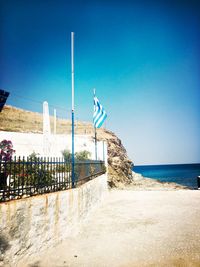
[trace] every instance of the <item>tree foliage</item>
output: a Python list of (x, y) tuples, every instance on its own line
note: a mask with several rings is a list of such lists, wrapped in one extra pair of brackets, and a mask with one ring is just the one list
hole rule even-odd
[(89, 151), (83, 150), (84, 151), (76, 152), (75, 154), (75, 158), (78, 160), (88, 160), (90, 158), (91, 154)]
[[(82, 161), (87, 160), (91, 157), (91, 153), (89, 151), (85, 150), (78, 152), (75, 153), (75, 159), (78, 160)], [(62, 151), (62, 154), (66, 162), (70, 162), (72, 158), (72, 155), (70, 151), (66, 149), (67, 150)]]
[(62, 154), (64, 158), (65, 162), (70, 162), (72, 157), (72, 156), (71, 152), (67, 149), (66, 149), (62, 151)]

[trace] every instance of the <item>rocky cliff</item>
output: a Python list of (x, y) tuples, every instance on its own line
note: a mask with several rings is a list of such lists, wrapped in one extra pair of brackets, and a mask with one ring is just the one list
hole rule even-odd
[(132, 171), (133, 163), (129, 158), (127, 154), (127, 152), (121, 141), (113, 132), (106, 130), (105, 130), (100, 133), (100, 139), (103, 139), (107, 141), (108, 147), (108, 183), (110, 187), (117, 187), (122, 188), (127, 185), (131, 184), (133, 180), (133, 173)]

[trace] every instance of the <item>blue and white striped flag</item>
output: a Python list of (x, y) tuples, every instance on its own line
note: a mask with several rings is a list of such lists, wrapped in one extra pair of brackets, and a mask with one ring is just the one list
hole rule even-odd
[(100, 103), (97, 97), (95, 95), (94, 97), (94, 106), (93, 123), (95, 128), (100, 128), (104, 122), (107, 116), (107, 115), (104, 109)]

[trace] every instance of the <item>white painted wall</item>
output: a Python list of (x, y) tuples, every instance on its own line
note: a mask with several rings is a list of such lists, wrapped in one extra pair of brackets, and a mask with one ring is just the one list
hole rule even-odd
[[(12, 132), (0, 131), (0, 141), (5, 140), (12, 140), (13, 146), (16, 151), (15, 156), (29, 156), (33, 152), (39, 153), (39, 156), (46, 156), (44, 153), (44, 145), (43, 134), (29, 133)], [(50, 137), (50, 141), (51, 145), (49, 157), (63, 157), (61, 152), (65, 149), (71, 150), (71, 135), (53, 135), (53, 133)], [(75, 152), (78, 152), (84, 150), (91, 152), (91, 158), (95, 160), (95, 147), (94, 140), (91, 136), (87, 135), (75, 135)], [(97, 154), (98, 160), (104, 160), (107, 164), (107, 143), (102, 141), (97, 142)]]

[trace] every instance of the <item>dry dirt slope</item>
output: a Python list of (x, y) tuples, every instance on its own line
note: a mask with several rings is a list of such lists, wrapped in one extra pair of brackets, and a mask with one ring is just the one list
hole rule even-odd
[[(128, 184), (132, 183), (132, 168), (133, 164), (131, 160), (128, 158), (126, 150), (122, 144), (121, 140), (113, 133), (103, 128), (98, 129), (97, 135), (99, 140), (106, 140), (108, 144), (108, 153), (109, 175), (109, 185), (112, 187), (123, 187)], [(5, 106), (0, 115), (0, 131), (30, 132), (37, 133), (42, 133), (42, 114), (24, 110), (10, 106)], [(85, 134), (93, 136), (94, 132), (92, 124), (87, 122), (79, 122), (81, 121), (75, 123), (75, 134)], [(57, 121), (57, 134), (71, 133), (71, 123), (69, 120), (59, 119)], [(50, 118), (51, 124), (51, 129), (53, 129), (53, 117)]]

